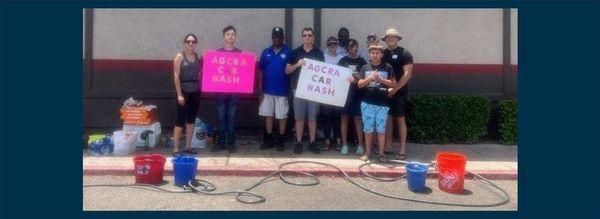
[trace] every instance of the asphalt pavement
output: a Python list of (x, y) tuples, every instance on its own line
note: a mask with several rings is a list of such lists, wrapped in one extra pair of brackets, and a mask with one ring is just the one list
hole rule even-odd
[[(146, 188), (118, 187), (83, 187), (83, 211), (121, 210), (162, 211), (256, 211), (354, 211), (504, 211), (518, 211), (518, 182), (510, 180), (494, 180), (493, 182), (508, 192), (510, 199), (508, 203), (493, 207), (463, 207), (418, 203), (409, 201), (391, 199), (367, 192), (339, 177), (332, 177), (320, 176), (320, 184), (312, 186), (296, 186), (287, 184), (275, 177), (251, 191), (263, 196), (267, 201), (257, 204), (246, 204), (236, 201), (235, 195), (226, 195), (212, 196), (196, 193), (187, 193), (179, 194), (162, 192)], [(503, 199), (502, 194), (477, 180), (465, 180), (465, 192), (459, 195), (447, 193), (438, 189), (437, 180), (429, 178), (426, 183), (426, 190), (422, 193), (414, 193), (408, 190), (406, 179), (392, 182), (379, 182), (372, 179), (352, 177), (356, 182), (370, 189), (393, 196), (437, 202), (464, 204), (482, 204), (497, 203)], [(253, 185), (264, 177), (214, 176), (205, 176), (197, 178), (209, 181), (217, 187), (215, 192), (243, 190)], [(96, 184), (127, 184), (134, 183), (134, 176), (83, 176), (83, 185)], [(173, 185), (173, 176), (164, 178), (167, 182), (159, 187), (171, 190), (183, 190)], [(307, 177), (291, 177), (294, 182), (311, 182)]]

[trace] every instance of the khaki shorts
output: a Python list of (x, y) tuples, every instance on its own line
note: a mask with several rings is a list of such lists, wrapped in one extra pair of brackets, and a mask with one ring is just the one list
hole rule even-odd
[(263, 99), (259, 107), (259, 115), (262, 116), (272, 117), (274, 114), (276, 119), (287, 119), (289, 108), (288, 100), (287, 96), (277, 96), (266, 94), (265, 93)]

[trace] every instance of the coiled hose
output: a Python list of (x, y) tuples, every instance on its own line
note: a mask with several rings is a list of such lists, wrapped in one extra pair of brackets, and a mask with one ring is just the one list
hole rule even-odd
[[(373, 194), (388, 198), (406, 201), (428, 204), (467, 207), (491, 207), (503, 205), (510, 201), (509, 194), (503, 189), (487, 179), (473, 172), (465, 171), (477, 177), (474, 179), (481, 179), (487, 185), (498, 190), (502, 193), (500, 200), (491, 203), (475, 204), (463, 204), (444, 202), (440, 202), (417, 199), (391, 195), (376, 191), (366, 187), (356, 182), (344, 171), (334, 165), (326, 163), (310, 161), (293, 161), (283, 163), (279, 165), (278, 170), (268, 175), (253, 185), (243, 190), (220, 192), (215, 192), (216, 186), (208, 181), (197, 179), (192, 180), (183, 186), (183, 190), (167, 190), (154, 185), (137, 183), (135, 184), (103, 184), (83, 185), (83, 187), (139, 187), (149, 189), (153, 189), (164, 192), (173, 193), (198, 193), (206, 195), (235, 195), (238, 202), (249, 204), (254, 204), (266, 202), (266, 198), (250, 191), (264, 183), (273, 176), (278, 175), (279, 179), (285, 183), (298, 186), (312, 186), (317, 185), (321, 182), (315, 175), (305, 172), (298, 171), (284, 170), (284, 167), (297, 164), (315, 164), (333, 168), (342, 174), (343, 178), (350, 183), (364, 190)], [(391, 182), (406, 178), (406, 174), (393, 178), (383, 178), (372, 176), (361, 169), (366, 166), (372, 165), (372, 163), (365, 163), (358, 167), (361, 174), (378, 181)], [(286, 174), (296, 174), (303, 175), (311, 179), (312, 182), (304, 183), (298, 183), (286, 179)], [(403, 164), (408, 164), (404, 161), (390, 160), (390, 163)], [(428, 166), (435, 168), (435, 163), (429, 163)]]

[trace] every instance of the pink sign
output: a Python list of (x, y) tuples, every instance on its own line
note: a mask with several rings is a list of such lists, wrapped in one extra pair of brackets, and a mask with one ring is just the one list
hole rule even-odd
[(253, 93), (255, 68), (255, 55), (252, 53), (222, 52), (210, 50), (204, 54), (203, 65), (202, 82), (201, 87), (202, 91), (207, 92), (234, 93)]

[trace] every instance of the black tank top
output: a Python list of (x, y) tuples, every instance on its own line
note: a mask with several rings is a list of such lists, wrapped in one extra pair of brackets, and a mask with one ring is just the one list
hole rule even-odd
[(186, 92), (195, 92), (199, 90), (199, 75), (200, 69), (199, 60), (196, 53), (194, 53), (194, 62), (189, 62), (186, 56), (185, 52), (182, 52), (183, 57), (183, 61), (181, 62), (180, 71), (180, 81), (182, 90)]

